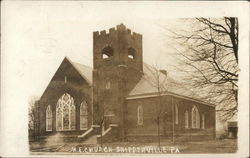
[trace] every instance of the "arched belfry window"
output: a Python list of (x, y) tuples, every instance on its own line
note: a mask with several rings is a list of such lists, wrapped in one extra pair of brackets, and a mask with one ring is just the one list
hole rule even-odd
[(192, 128), (200, 128), (200, 115), (198, 110), (196, 106), (195, 105), (192, 109), (192, 113), (191, 113), (192, 115), (191, 119), (192, 117)]
[(80, 106), (80, 129), (82, 130), (86, 130), (88, 126), (88, 109), (86, 101), (83, 101)]
[(134, 48), (129, 48), (128, 51), (128, 57), (132, 59), (135, 59), (135, 56), (136, 52)]
[(187, 109), (185, 112), (185, 128), (189, 128), (189, 115)]
[(140, 104), (140, 106), (138, 106), (137, 111), (137, 124), (139, 125), (143, 125), (143, 108)]
[(48, 105), (46, 111), (46, 131), (52, 131), (52, 110), (50, 105)]
[(71, 97), (68, 93), (64, 93), (59, 99), (57, 103), (56, 110), (56, 130), (58, 131), (71, 130), (75, 130), (76, 126), (76, 118), (74, 101), (73, 97)]
[(103, 47), (102, 54), (102, 58), (105, 59), (112, 57), (114, 54), (113, 55), (114, 51), (113, 53), (113, 48), (109, 46), (108, 46), (104, 48)]

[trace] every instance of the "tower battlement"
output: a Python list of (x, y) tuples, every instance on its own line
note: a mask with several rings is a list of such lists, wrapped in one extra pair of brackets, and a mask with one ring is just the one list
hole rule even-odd
[(94, 38), (105, 36), (109, 35), (113, 36), (112, 35), (117, 33), (118, 32), (127, 33), (127, 34), (132, 36), (132, 38), (142, 38), (142, 35), (138, 33), (134, 32), (133, 33), (130, 29), (126, 28), (126, 26), (125, 25), (121, 23), (121, 24), (111, 28), (107, 31), (106, 30), (98, 31), (93, 32)]
[(93, 33), (93, 44), (94, 68), (102, 68), (108, 65), (112, 66), (116, 65), (124, 64), (129, 67), (133, 68), (137, 70), (142, 71), (142, 35), (138, 33), (133, 32), (129, 29), (123, 24), (120, 24), (115, 27), (111, 28), (107, 31), (105, 30), (101, 31), (97, 31)]

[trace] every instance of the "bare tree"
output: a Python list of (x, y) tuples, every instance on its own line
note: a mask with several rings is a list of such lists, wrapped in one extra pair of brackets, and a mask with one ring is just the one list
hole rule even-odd
[(35, 98), (34, 96), (30, 98), (28, 102), (28, 119), (29, 121), (28, 126), (29, 130), (34, 130), (35, 126), (35, 105), (37, 98), (36, 100), (36, 96)]
[(182, 22), (187, 22), (183, 25), (188, 26), (182, 30), (179, 29), (171, 32), (171, 36), (176, 41), (174, 49), (175, 49), (179, 59), (179, 64), (177, 68), (180, 71), (187, 74), (183, 81), (191, 87), (189, 88), (199, 92), (200, 96), (195, 96), (217, 105), (218, 105), (217, 110), (219, 113), (222, 120), (226, 120), (231, 118), (237, 114), (238, 104), (238, 75), (239, 71), (238, 64), (238, 35), (239, 31), (238, 26), (238, 19), (231, 17), (223, 17), (225, 18), (214, 19), (206, 18), (186, 19), (182, 19)]
[(28, 122), (29, 120), (28, 125), (29, 135), (32, 136), (36, 137), (35, 136), (35, 128), (37, 127), (36, 122), (36, 109), (35, 104), (37, 100), (37, 97), (34, 96), (30, 98), (28, 102)]
[(148, 71), (149, 69), (150, 74), (144, 76), (145, 80), (152, 86), (157, 89), (158, 102), (159, 103), (155, 105), (157, 106), (155, 109), (155, 121), (157, 125), (158, 145), (160, 147), (161, 138), (160, 133), (161, 122), (162, 118), (165, 113), (164, 103), (163, 96), (166, 94), (167, 90), (167, 71), (162, 69), (158, 69), (157, 66), (147, 66)]

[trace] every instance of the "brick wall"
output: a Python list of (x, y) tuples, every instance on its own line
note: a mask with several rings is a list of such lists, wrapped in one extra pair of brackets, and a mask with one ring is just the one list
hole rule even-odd
[[(204, 135), (209, 135), (213, 137), (215, 133), (215, 108), (211, 106), (206, 105), (196, 102), (188, 100), (170, 96), (163, 96), (163, 115), (161, 116), (160, 131), (161, 135), (167, 136), (172, 135), (174, 128), (174, 132), (176, 136)], [(126, 136), (147, 135), (157, 135), (157, 124), (155, 120), (157, 115), (157, 106), (159, 106), (159, 99), (156, 97), (152, 97), (148, 98), (136, 99), (131, 100), (127, 100), (126, 123)], [(191, 110), (194, 105), (197, 107), (200, 115), (200, 122), (201, 120), (201, 115), (205, 113), (205, 129), (192, 129), (191, 126)], [(142, 104), (143, 110), (143, 125), (137, 125), (137, 107)], [(173, 120), (172, 113), (173, 109), (171, 104), (173, 103), (178, 105), (178, 124), (174, 123), (174, 127), (173, 126)], [(185, 111), (188, 110), (189, 116), (189, 126), (191, 128), (186, 129), (185, 126)]]
[[(133, 33), (122, 24), (114, 28), (109, 29), (109, 32), (104, 31), (98, 32), (93, 32), (93, 56), (94, 60), (93, 63), (94, 67), (93, 74), (93, 95), (94, 119), (94, 124), (100, 124), (100, 116), (102, 116), (103, 111), (107, 110), (111, 111), (114, 115), (116, 122), (112, 122), (119, 125), (118, 133), (120, 138), (124, 136), (124, 111), (125, 107), (124, 101), (127, 94), (131, 91), (141, 78), (142, 74), (142, 35), (135, 33)], [(103, 59), (103, 52), (107, 47), (112, 55), (108, 58)], [(135, 51), (135, 59), (128, 58), (130, 48), (133, 48)], [(106, 90), (106, 84), (110, 81), (110, 88)]]
[[(90, 127), (92, 123), (92, 109), (91, 88), (88, 84), (81, 76), (72, 66), (68, 61), (64, 61), (59, 68), (52, 79), (42, 96), (39, 101), (39, 129), (40, 135), (46, 135), (57, 132), (56, 131), (56, 105), (58, 100), (64, 93), (68, 93), (69, 94), (74, 98), (74, 102), (76, 107), (76, 128), (75, 132), (80, 131), (80, 105), (83, 100), (87, 101), (89, 115), (88, 122), (88, 126)], [(46, 132), (46, 109), (48, 105), (51, 105), (52, 109), (52, 132)], [(67, 83), (64, 82), (64, 77), (67, 76)]]

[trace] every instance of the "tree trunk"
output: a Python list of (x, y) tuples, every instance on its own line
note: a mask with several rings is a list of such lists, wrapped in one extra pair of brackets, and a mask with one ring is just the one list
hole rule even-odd
[(103, 142), (102, 138), (103, 140), (102, 135), (103, 135), (102, 130), (103, 127), (102, 122), (100, 127), (102, 128), (100, 128), (101, 132), (101, 139), (100, 143), (101, 147), (103, 146)]
[(174, 123), (175, 123), (174, 120), (174, 110), (173, 97), (172, 100), (172, 139), (173, 145), (175, 141), (174, 136), (175, 138), (174, 127), (175, 126)]
[(158, 130), (158, 145), (160, 148), (160, 120), (158, 116), (157, 120)]

